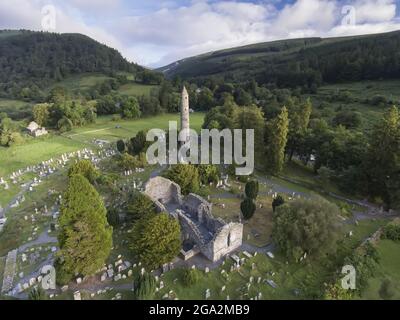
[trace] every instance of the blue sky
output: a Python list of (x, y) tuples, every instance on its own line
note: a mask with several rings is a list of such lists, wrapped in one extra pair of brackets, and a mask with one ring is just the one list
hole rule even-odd
[(42, 22), (46, 15), (42, 10), (46, 5), (52, 5), (55, 10), (55, 29), (49, 30), (56, 32), (77, 32), (85, 34), (120, 51), (128, 60), (152, 67), (161, 66), (186, 57), (225, 48), (272, 40), (303, 37), (328, 37), (375, 33), (396, 30), (400, 30), (399, 7), (399, 0), (228, 0), (51, 0), (0, 0), (0, 29), (21, 29), (43, 30)]

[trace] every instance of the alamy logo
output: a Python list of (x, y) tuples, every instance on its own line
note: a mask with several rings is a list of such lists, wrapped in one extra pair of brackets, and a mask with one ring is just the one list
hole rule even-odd
[(44, 31), (48, 31), (55, 30), (56, 28), (56, 10), (55, 6), (51, 5), (47, 5), (42, 8), (41, 13), (43, 17), (42, 16), (41, 24), (42, 28)]
[(46, 290), (52, 289), (56, 289), (56, 272), (54, 267), (50, 265), (46, 265), (41, 269), (42, 279), (41, 284), (43, 289)]
[[(146, 141), (154, 142), (147, 150), (146, 155), (148, 164), (158, 164), (162, 165), (169, 164), (187, 163), (196, 164), (235, 164), (239, 166), (236, 169), (236, 175), (249, 175), (253, 173), (254, 169), (254, 129), (248, 129), (244, 130), (240, 129), (226, 129), (222, 130), (212, 129), (202, 129), (200, 135), (194, 130), (186, 128), (177, 133), (177, 121), (170, 121), (168, 135), (161, 129), (152, 129), (147, 132)], [(223, 145), (223, 150), (221, 153), (221, 145)], [(221, 160), (221, 154), (223, 154), (223, 160)]]
[(356, 10), (354, 6), (347, 5), (342, 7), (342, 13), (344, 16), (342, 20), (342, 25), (345, 26), (352, 26), (356, 25)]
[(341, 284), (342, 288), (346, 290), (352, 289), (351, 290), (357, 289), (356, 288), (356, 271), (353, 265), (346, 265), (342, 267), (342, 269), (341, 273), (346, 275), (342, 278)]

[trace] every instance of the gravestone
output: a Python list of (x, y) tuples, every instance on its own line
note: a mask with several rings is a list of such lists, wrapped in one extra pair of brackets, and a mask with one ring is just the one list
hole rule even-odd
[(210, 289), (206, 289), (205, 295), (205, 299), (209, 299), (211, 294), (210, 291)]
[(75, 291), (73, 295), (74, 295), (74, 300), (82, 300), (81, 297), (81, 293), (79, 291)]

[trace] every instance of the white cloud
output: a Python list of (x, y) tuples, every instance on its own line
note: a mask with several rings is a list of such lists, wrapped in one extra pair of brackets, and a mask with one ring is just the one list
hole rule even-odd
[[(118, 0), (114, 1), (102, 0), (52, 0), (57, 8), (57, 32), (76, 32), (83, 33), (101, 42), (120, 50), (129, 60), (148, 65), (162, 65), (184, 57), (225, 48), (278, 39), (317, 36), (337, 36), (383, 32), (400, 29), (400, 24), (396, 17), (396, 0), (298, 0), (282, 7), (283, 0), (261, 0), (257, 3), (241, 1), (173, 0), (158, 1), (154, 0)], [(41, 12), (42, 6), (52, 2), (48, 0), (0, 0), (0, 28), (22, 28), (40, 30)], [(356, 14), (356, 26), (340, 25), (343, 15), (341, 11), (344, 4), (354, 6)]]
[(357, 0), (354, 5), (355, 9), (356, 16), (356, 20), (357, 24), (368, 23), (372, 23), (387, 22), (395, 18), (396, 14), (396, 5), (395, 1), (391, 0)]
[(303, 29), (312, 29), (320, 32), (330, 28), (334, 25), (336, 18), (335, 14), (337, 10), (337, 5), (336, 1), (328, 0), (297, 0), (294, 4), (285, 6), (279, 14), (277, 19), (274, 22), (274, 26), (277, 31), (290, 33), (291, 32), (296, 32)]

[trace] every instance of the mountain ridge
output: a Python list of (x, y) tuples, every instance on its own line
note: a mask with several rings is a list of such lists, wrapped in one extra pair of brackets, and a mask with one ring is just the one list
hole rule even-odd
[[(260, 83), (274, 82), (278, 85), (300, 86), (309, 85), (306, 78), (312, 78), (311, 82), (318, 85), (323, 82), (329, 83), (344, 80), (378, 79), (379, 77), (388, 78), (400, 78), (400, 65), (398, 53), (400, 49), (400, 31), (392, 31), (392, 32), (355, 36), (323, 38), (318, 37), (278, 40), (253, 44), (214, 51), (195, 56), (182, 59), (157, 69), (165, 74), (169, 78), (180, 77), (186, 80), (200, 81), (208, 77), (220, 78), (226, 81), (242, 81), (246, 78), (254, 77)], [(386, 64), (380, 70), (376, 70), (374, 74), (368, 75), (367, 64), (374, 70), (376, 62)], [(346, 68), (353, 68), (356, 64), (354, 79), (351, 79), (350, 72), (346, 75)], [(393, 66), (396, 70), (391, 74), (386, 70), (390, 65), (389, 60), (394, 60)], [(287, 81), (287, 77), (300, 77), (299, 81)], [(331, 76), (335, 69), (341, 73), (339, 77)], [(366, 73), (358, 77), (357, 72)], [(381, 52), (383, 48), (387, 48), (387, 52)], [(385, 61), (380, 61), (380, 56), (384, 57)], [(361, 52), (365, 49), (369, 52)]]
[(77, 33), (60, 33), (41, 32), (26, 30), (0, 30), (0, 91), (3, 96), (15, 96), (15, 92), (20, 92), (24, 87), (40, 89), (55, 81), (59, 81), (73, 75), (91, 72), (107, 74), (114, 74), (120, 72), (128, 72), (134, 74), (146, 70), (145, 68), (126, 60), (117, 50), (99, 42), (83, 34)]

